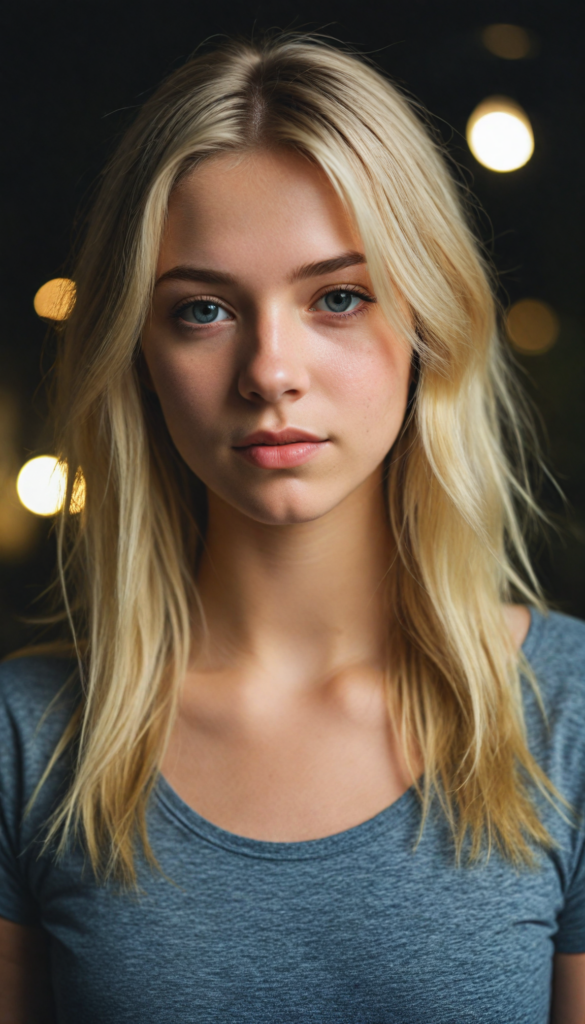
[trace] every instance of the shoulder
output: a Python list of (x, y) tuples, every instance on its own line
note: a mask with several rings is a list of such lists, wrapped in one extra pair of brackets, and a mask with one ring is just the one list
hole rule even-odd
[(79, 690), (76, 684), (78, 677), (77, 661), (73, 658), (59, 655), (55, 656), (40, 655), (32, 653), (10, 658), (0, 663), (0, 707), (13, 718), (17, 717), (24, 727), (27, 723), (35, 729), (40, 719), (52, 703), (58, 703), (58, 699), (61, 694), (65, 702), (70, 704), (72, 696)]
[(531, 625), (525, 644), (536, 654), (540, 655), (550, 652), (566, 653), (570, 655), (575, 654), (582, 657), (585, 652), (585, 621), (560, 612), (549, 611), (545, 616), (532, 607), (531, 612)]
[(585, 811), (585, 683), (585, 623), (570, 616), (553, 612), (543, 615), (532, 609), (531, 627), (521, 650), (536, 679), (546, 718), (544, 720), (536, 697), (528, 683), (523, 679), (527, 730), (531, 748), (549, 777), (571, 799), (576, 799), (581, 811)]
[(32, 780), (43, 770), (63, 732), (79, 699), (80, 693), (77, 662), (69, 657), (38, 655), (32, 653), (0, 662), (0, 773), (18, 770), (22, 777)]
[(532, 608), (530, 629), (522, 648), (522, 652), (532, 668), (540, 684), (543, 698), (552, 711), (561, 699), (565, 707), (574, 706), (576, 710), (582, 710), (585, 699), (585, 622), (564, 614), (553, 612), (543, 615)]
[(31, 884), (38, 858), (38, 839), (59, 798), (68, 777), (64, 759), (51, 774), (29, 814), (27, 806), (48, 766), (76, 705), (79, 689), (74, 683), (76, 664), (71, 659), (28, 654), (0, 662), (0, 914), (22, 924), (33, 924), (38, 922), (38, 907), (32, 895)]

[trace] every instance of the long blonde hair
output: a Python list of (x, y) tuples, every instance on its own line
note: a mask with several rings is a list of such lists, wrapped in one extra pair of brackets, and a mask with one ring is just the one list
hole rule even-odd
[(193, 59), (171, 76), (144, 106), (106, 169), (75, 274), (78, 297), (63, 333), (57, 368), (58, 453), (69, 470), (69, 494), (79, 473), (86, 479), (85, 508), (73, 516), (66, 501), (58, 533), (59, 565), (67, 611), (80, 651), (83, 696), (47, 772), (68, 744), (75, 744), (76, 764), (68, 794), (53, 819), (50, 836), (60, 835), (61, 847), (79, 831), (95, 871), (134, 883), (136, 838), (151, 859), (145, 812), (173, 723), (195, 620), (203, 622), (194, 571), (205, 535), (206, 490), (183, 463), (172, 445), (156, 398), (143, 386), (139, 337), (150, 306), (156, 264), (170, 193), (182, 176), (209, 156), (259, 147), (289, 147), (302, 153), (324, 170), (360, 231), (376, 293), (386, 315), (413, 347), (418, 382), (403, 430), (387, 461), (388, 517), (398, 553), (388, 575), (391, 606), (388, 709), (398, 710), (403, 741), (413, 736), (424, 761), (423, 787), (413, 776), (422, 805), (419, 839), (435, 792), (451, 825), (458, 864), (468, 830), (472, 839), (470, 863), (494, 843), (517, 866), (536, 864), (530, 843), (556, 845), (538, 817), (529, 786), (566, 803), (526, 747), (520, 673), (525, 671), (544, 711), (536, 683), (512, 644), (501, 607), (514, 594), (544, 610), (525, 545), (518, 507), (535, 512), (523, 459), (522, 424), (498, 334), (496, 308), (486, 264), (471, 231), (442, 152), (405, 97), (368, 62), (319, 38), (287, 34), (256, 44), (233, 42)]

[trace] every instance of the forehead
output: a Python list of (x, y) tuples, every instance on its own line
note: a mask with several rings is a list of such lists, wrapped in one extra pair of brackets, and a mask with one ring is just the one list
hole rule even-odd
[(171, 195), (165, 232), (159, 262), (159, 273), (175, 263), (194, 262), (199, 266), (216, 266), (235, 273), (252, 263), (268, 265), (286, 272), (293, 265), (329, 257), (339, 251), (360, 247), (359, 235), (341, 201), (323, 171), (301, 155), (287, 150), (275, 150), (234, 155), (226, 154), (206, 160), (183, 179)]

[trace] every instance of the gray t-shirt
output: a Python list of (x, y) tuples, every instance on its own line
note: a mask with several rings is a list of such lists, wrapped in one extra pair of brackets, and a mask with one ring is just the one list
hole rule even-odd
[[(456, 869), (449, 829), (440, 813), (430, 817), (417, 852), (411, 853), (421, 814), (414, 787), (376, 816), (343, 832), (316, 840), (278, 843), (239, 837), (201, 818), (160, 777), (149, 810), (149, 831), (154, 851), (171, 882), (139, 860), (140, 896), (96, 884), (79, 851), (71, 850), (60, 864), (39, 856), (35, 838), (64, 781), (65, 766), (52, 775), (30, 818), (22, 820), (23, 809), (70, 712), (71, 696), (38, 727), (41, 715), (73, 666), (60, 659), (29, 657), (6, 662), (0, 668), (0, 915), (23, 924), (41, 923), (50, 936), (54, 993), (59, 1024), (184, 1024), (188, 1022), (262, 1024), (544, 1024), (548, 1021), (553, 953), (585, 953), (585, 832), (571, 828), (541, 795), (536, 797), (544, 822), (562, 846), (558, 852), (539, 853), (542, 871), (517, 873), (495, 850), (487, 866)], [(585, 623), (555, 613), (545, 618), (534, 612), (524, 650), (539, 679), (551, 727), (549, 738), (530, 688), (523, 684), (529, 743), (542, 768), (580, 812), (585, 812)]]

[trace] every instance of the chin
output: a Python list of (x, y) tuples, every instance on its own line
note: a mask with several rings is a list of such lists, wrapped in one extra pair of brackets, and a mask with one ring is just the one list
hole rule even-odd
[(308, 512), (294, 512), (284, 515), (261, 515), (253, 517), (258, 521), (266, 525), (283, 526), (289, 526), (316, 521), (326, 514), (326, 511)]
[(268, 525), (283, 526), (315, 521), (325, 515), (339, 503), (340, 497), (330, 497), (328, 501), (324, 496), (294, 494), (295, 495), (273, 495), (268, 498), (259, 496), (252, 498), (248, 501), (242, 501), (240, 495), (236, 505), (240, 511), (255, 521)]

